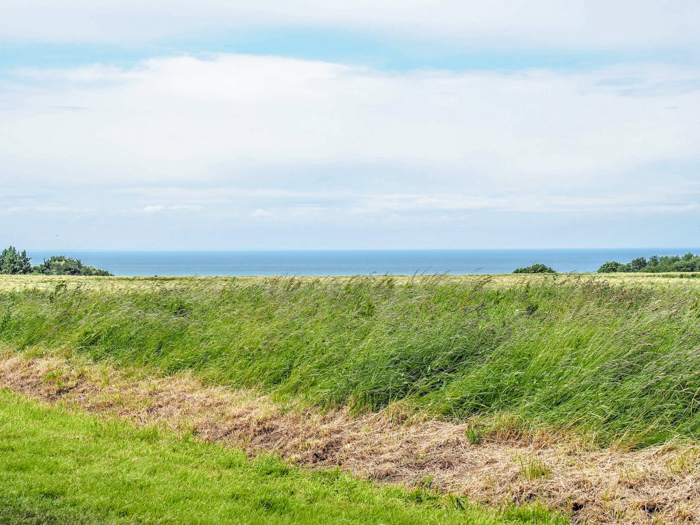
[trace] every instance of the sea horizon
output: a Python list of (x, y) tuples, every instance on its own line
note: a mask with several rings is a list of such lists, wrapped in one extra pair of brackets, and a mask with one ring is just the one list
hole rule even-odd
[(288, 275), (311, 276), (334, 276), (384, 274), (408, 275), (417, 274), (490, 274), (511, 273), (517, 268), (537, 263), (545, 264), (562, 273), (593, 273), (605, 262), (613, 260), (627, 262), (636, 257), (679, 255), (689, 252), (698, 253), (700, 249), (687, 247), (671, 248), (559, 248), (525, 249), (512, 248), (494, 249), (358, 249), (351, 250), (315, 249), (280, 250), (276, 249), (236, 250), (27, 250), (35, 265), (53, 255), (64, 255), (79, 259), (85, 264), (109, 271), (117, 276), (257, 276)]

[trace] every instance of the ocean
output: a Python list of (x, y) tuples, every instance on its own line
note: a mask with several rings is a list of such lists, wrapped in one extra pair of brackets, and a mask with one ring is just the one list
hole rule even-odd
[(541, 262), (560, 272), (594, 272), (606, 261), (628, 262), (635, 257), (657, 255), (681, 255), (688, 252), (700, 253), (698, 248), (623, 248), (619, 249), (543, 249), (423, 250), (363, 250), (235, 251), (63, 251), (57, 250), (28, 252), (34, 265), (53, 255), (65, 255), (82, 260), (84, 264), (107, 270), (117, 276), (223, 276), (278, 275), (323, 276), (386, 274), (471, 274), (510, 273), (517, 268)]

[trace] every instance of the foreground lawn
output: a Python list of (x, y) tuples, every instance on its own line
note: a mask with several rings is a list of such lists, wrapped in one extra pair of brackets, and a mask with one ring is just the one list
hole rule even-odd
[(219, 524), (232, 523), (251, 524), (302, 523), (464, 524), (567, 523), (540, 509), (511, 509), (498, 513), (471, 506), (459, 499), (439, 496), (427, 491), (380, 487), (352, 479), (338, 472), (311, 474), (294, 469), (274, 458), (247, 459), (242, 452), (188, 439), (183, 440), (155, 430), (138, 430), (122, 422), (69, 413), (59, 407), (48, 408), (0, 390), (0, 524), (85, 524), (108, 523)]

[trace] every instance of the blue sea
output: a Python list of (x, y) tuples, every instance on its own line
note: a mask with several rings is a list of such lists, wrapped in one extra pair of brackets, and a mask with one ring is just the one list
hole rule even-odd
[(698, 248), (625, 248), (611, 249), (445, 250), (358, 250), (336, 251), (313, 250), (293, 251), (29, 251), (33, 264), (38, 264), (52, 255), (65, 255), (82, 260), (84, 264), (107, 270), (118, 276), (222, 276), (279, 275), (324, 276), (386, 274), (470, 274), (511, 273), (514, 269), (536, 263), (543, 263), (560, 272), (595, 272), (603, 262), (614, 260), (628, 262), (635, 257), (657, 255), (681, 255), (688, 252), (700, 253)]

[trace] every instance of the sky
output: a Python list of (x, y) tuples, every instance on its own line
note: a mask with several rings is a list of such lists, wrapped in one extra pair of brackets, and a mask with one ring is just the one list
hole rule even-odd
[(697, 0), (322, 0), (61, 0), (0, 0), (0, 242), (28, 249), (201, 250), (296, 249), (690, 247), (700, 245), (700, 5)]

